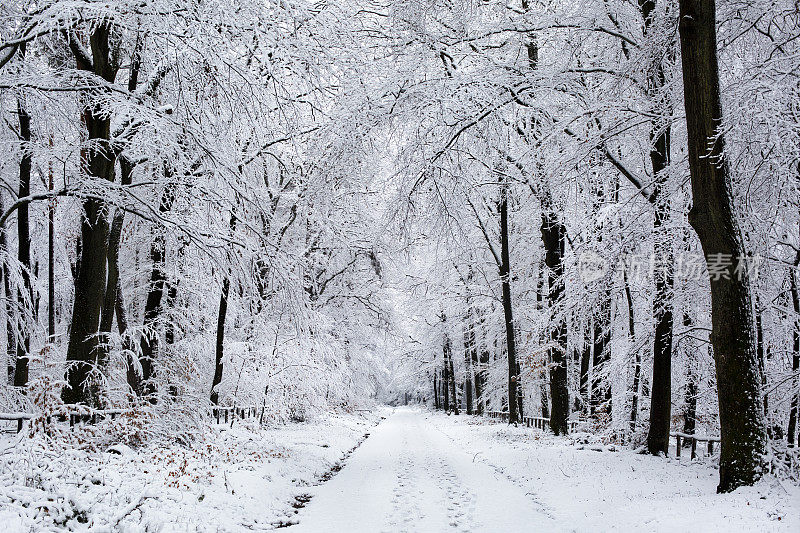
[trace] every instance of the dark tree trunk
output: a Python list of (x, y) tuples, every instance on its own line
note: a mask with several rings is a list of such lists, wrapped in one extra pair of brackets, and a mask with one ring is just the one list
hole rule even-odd
[[(117, 305), (118, 289), (120, 285), (119, 272), (119, 253), (121, 236), (124, 225), (125, 211), (118, 207), (114, 214), (109, 235), (107, 260), (108, 266), (108, 273), (100, 326), (100, 332), (104, 334), (102, 338), (106, 345), (102, 347), (100, 361), (103, 366), (107, 365), (109, 334), (112, 329), (113, 319)], [(134, 92), (137, 88), (141, 65), (141, 58), (143, 42), (139, 34), (131, 58), (127, 88), (130, 93)], [(125, 155), (119, 157), (120, 181), (123, 187), (131, 185), (134, 165)]]
[[(163, 307), (162, 302), (167, 281), (165, 272), (166, 242), (164, 233), (160, 228), (154, 230), (153, 240), (150, 251), (150, 257), (152, 264), (148, 294), (144, 311), (144, 331), (141, 339), (139, 361), (141, 369), (141, 374), (134, 389), (137, 394), (148, 396), (156, 392), (152, 381), (154, 376), (153, 363), (158, 354), (158, 348), (159, 338), (157, 330)], [(171, 210), (176, 195), (175, 184), (171, 181), (172, 172), (165, 168), (165, 175), (168, 179), (159, 204), (159, 213), (163, 215)]]
[(218, 405), (219, 401), (219, 386), (222, 380), (224, 367), (223, 363), (224, 349), (224, 334), (230, 285), (230, 279), (226, 276), (223, 281), (219, 305), (216, 336), (215, 363), (215, 371), (213, 376), (210, 400), (214, 405)]
[(464, 343), (465, 377), (464, 385), (465, 397), (465, 407), (467, 415), (472, 415), (474, 410), (473, 405), (473, 385), (471, 357), (474, 343), (474, 332), (470, 320), (470, 314), (468, 311), (465, 320)]
[[(685, 394), (684, 419), (683, 433), (690, 434), (694, 434), (696, 430), (696, 419), (698, 386), (696, 371), (695, 372), (696, 359), (694, 351), (694, 346), (690, 346), (688, 350), (685, 350), (685, 357), (687, 364), (687, 373)], [(684, 327), (689, 328), (692, 326), (693, 322), (689, 313), (685, 310), (683, 321)], [(689, 444), (687, 440), (684, 444)]]
[[(655, 325), (650, 420), (647, 442), (648, 451), (653, 455), (668, 454), (671, 413), (671, 366), (673, 337), (672, 271), (673, 255), (670, 242), (665, 230), (669, 217), (670, 207), (666, 185), (670, 154), (670, 122), (671, 110), (667, 95), (662, 94), (666, 82), (661, 51), (657, 52), (654, 63), (648, 70), (648, 92), (652, 101), (653, 113), (666, 117), (654, 121), (651, 126), (651, 144), (650, 155), (654, 189), (650, 199), (654, 209), (654, 253), (656, 265), (655, 274), (655, 295), (653, 310)], [(639, 5), (643, 20), (645, 37), (650, 38), (656, 0), (640, 0)], [(666, 106), (660, 106), (658, 101), (667, 101)]]
[(593, 328), (587, 326), (587, 333), (583, 335), (583, 348), (580, 353), (580, 361), (579, 392), (583, 410), (586, 415), (590, 414), (590, 395), (591, 395), (589, 375), (592, 360), (593, 340)]
[[(719, 89), (714, 0), (680, 0), (680, 33), (690, 172), (693, 198), (689, 219), (698, 236), (707, 259), (726, 258), (732, 263), (744, 257), (744, 247), (734, 212), (729, 166), (725, 157), (724, 136), (719, 130), (722, 114)], [(726, 268), (726, 276), (710, 276), (712, 313), (711, 341), (715, 356), (721, 431), (720, 473), (719, 492), (729, 492), (740, 486), (753, 484), (763, 475), (767, 444), (760, 371), (757, 357), (749, 273), (746, 268), (735, 272), (735, 264)]]
[[(544, 418), (550, 418), (547, 370), (549, 363), (547, 354), (545, 354), (541, 370), (539, 376), (540, 383), (539, 388), (540, 394), (541, 416)], [(544, 279), (545, 281), (545, 264), (542, 262), (539, 269), (539, 274), (537, 282), (536, 298), (537, 300), (537, 309), (541, 310), (545, 308), (545, 296), (544, 292), (545, 288)], [(540, 343), (543, 343), (544, 339), (540, 337)]]
[(434, 369), (433, 378), (434, 405), (435, 410), (440, 410), (440, 404), (438, 386), (438, 382), (437, 378), (438, 370)]
[[(7, 372), (8, 384), (13, 385), (15, 369), (16, 349), (16, 340), (14, 328), (14, 306), (11, 287), (8, 263), (4, 260), (0, 266), (0, 276), (2, 276), (4, 295), (6, 318), (6, 344)], [(7, 242), (6, 228), (4, 225), (0, 227), (0, 249), (7, 253), (8, 249)], [(0, 211), (4, 211), (2, 196), (0, 193)]]
[(790, 281), (790, 289), (794, 312), (793, 323), (793, 345), (792, 368), (793, 377), (791, 381), (791, 401), (789, 418), (787, 430), (787, 440), (789, 447), (794, 447), (795, 443), (795, 435), (797, 427), (798, 411), (798, 405), (800, 402), (800, 390), (798, 390), (798, 374), (800, 371), (800, 290), (798, 289), (797, 268), (800, 263), (800, 252), (798, 252), (795, 261), (794, 269), (790, 269), (789, 275)]
[[(101, 367), (107, 366), (110, 339), (107, 335), (112, 331), (113, 321), (116, 310), (120, 283), (119, 270), (119, 253), (121, 236), (124, 225), (124, 210), (118, 208), (114, 213), (108, 239), (107, 264), (108, 271), (99, 331), (102, 335), (100, 339), (104, 342), (99, 348), (100, 355), (97, 360)], [(119, 161), (121, 181), (122, 186), (131, 185), (133, 166), (127, 158), (122, 156)]]
[(771, 418), (769, 412), (769, 398), (767, 390), (766, 368), (768, 355), (768, 351), (765, 346), (762, 318), (763, 313), (758, 296), (755, 299), (755, 321), (757, 345), (757, 356), (759, 363), (762, 382), (763, 397), (764, 413), (767, 426), (767, 433), (768, 439), (773, 439), (773, 429), (771, 423)]
[(489, 366), (490, 357), (489, 346), (489, 340), (485, 325), (485, 315), (482, 314), (480, 318), (481, 332), (483, 340), (479, 355), (479, 360), (480, 366), (478, 372), (476, 372), (476, 378), (480, 385), (480, 390), (476, 388), (478, 399), (478, 412), (481, 414), (488, 410), (489, 402), (486, 392), (486, 378)]
[(131, 390), (135, 394), (140, 384), (140, 373), (138, 367), (139, 363), (137, 355), (135, 351), (136, 347), (132, 337), (128, 333), (128, 322), (125, 304), (125, 300), (121, 285), (118, 280), (116, 294), (115, 312), (118, 329), (123, 341), (123, 349), (127, 357), (126, 381)]
[(501, 256), (499, 266), (499, 270), (502, 286), (502, 302), (504, 314), (506, 337), (506, 348), (508, 364), (508, 390), (509, 424), (516, 424), (518, 420), (518, 395), (517, 390), (518, 378), (518, 368), (516, 358), (515, 329), (514, 323), (511, 290), (508, 208), (508, 185), (504, 179), (501, 184), (500, 197), (498, 204), (500, 219)]
[(119, 265), (118, 263), (121, 234), (124, 222), (124, 214), (121, 209), (118, 209), (113, 218), (109, 234), (107, 262), (108, 270), (106, 284), (106, 290), (103, 305), (100, 326), (100, 333), (109, 333), (112, 329), (117, 297), (117, 290), (119, 283)]
[(627, 271), (623, 268), (623, 279), (625, 295), (628, 309), (628, 322), (630, 341), (630, 345), (634, 351), (634, 374), (631, 387), (631, 406), (630, 423), (631, 431), (635, 431), (638, 418), (640, 381), (641, 377), (641, 356), (636, 344), (635, 323), (632, 296), (630, 288), (630, 284), (627, 277)]
[[(215, 371), (212, 381), (211, 398), (211, 402), (217, 406), (219, 397), (219, 386), (223, 376), (224, 366), (223, 362), (225, 325), (227, 316), (228, 301), (230, 289), (230, 278), (227, 273), (223, 280), (218, 312), (215, 352)], [(231, 213), (229, 225), (231, 233), (235, 231), (237, 220), (235, 213)]]
[(668, 454), (671, 417), (671, 368), (673, 337), (673, 309), (672, 300), (673, 278), (672, 269), (673, 255), (669, 236), (665, 230), (665, 226), (669, 219), (669, 202), (665, 188), (666, 177), (664, 173), (669, 163), (669, 128), (657, 137), (650, 155), (654, 174), (656, 177), (654, 191), (654, 253), (656, 262), (655, 277), (655, 297), (653, 305), (653, 313), (655, 321), (655, 332), (653, 348), (653, 367), (650, 416), (650, 425), (647, 440), (648, 451), (653, 455)]
[[(64, 403), (86, 403), (99, 404), (99, 398), (85, 386), (97, 356), (99, 325), (105, 290), (108, 232), (107, 207), (105, 202), (96, 198), (84, 199), (81, 223), (81, 245), (80, 266), (77, 272), (70, 334), (67, 352), (67, 385), (62, 392)], [(98, 103), (90, 103), (83, 113), (84, 120), (88, 133), (88, 146), (85, 166), (89, 176), (110, 181), (114, 180), (114, 150), (109, 146), (110, 132), (110, 116)], [(92, 71), (109, 83), (113, 83), (118, 69), (114, 62), (110, 42), (111, 26), (106, 22), (100, 22), (93, 31), (90, 40), (93, 65), (87, 65), (82, 54), (75, 54), (79, 68)]]
[(594, 370), (592, 382), (591, 412), (596, 415), (604, 406), (606, 415), (611, 415), (611, 385), (608, 379), (600, 379), (598, 370), (602, 369), (610, 359), (611, 321), (611, 294), (610, 289), (603, 289), (601, 293), (601, 298), (597, 311), (594, 315), (592, 337), (593, 346), (592, 355), (592, 365)]
[[(35, 313), (30, 275), (31, 271), (29, 209), (27, 203), (20, 205), (17, 211), (18, 219), (18, 259), (20, 263), (23, 286), (17, 293), (18, 309), (21, 317), (25, 317), (24, 309), (31, 309)], [(19, 95), (17, 102), (21, 144), (21, 157), (19, 165), (19, 198), (30, 196), (31, 165), (32, 159), (29, 144), (31, 140), (30, 116), (27, 111), (23, 95)], [(14, 386), (23, 387), (27, 386), (29, 369), (28, 359), (30, 348), (30, 333), (27, 319), (23, 318), (20, 322), (20, 338), (16, 348), (16, 361), (14, 377)], [(24, 56), (25, 45), (21, 45), (20, 54)]]
[[(166, 305), (167, 309), (170, 309), (171, 317), (174, 313), (173, 310), (177, 302), (178, 286), (177, 282), (172, 282), (168, 283)], [(175, 337), (176, 327), (174, 320), (170, 318), (165, 327), (165, 341), (167, 345), (171, 345), (175, 343)]]
[(566, 321), (558, 315), (557, 310), (564, 292), (564, 273), (563, 258), (565, 249), (566, 229), (557, 214), (552, 209), (551, 201), (547, 198), (542, 204), (542, 218), (541, 231), (545, 252), (545, 261), (548, 271), (548, 308), (551, 315), (550, 344), (548, 351), (548, 358), (550, 362), (550, 381), (551, 405), (550, 428), (557, 435), (564, 435), (568, 433), (569, 401), (566, 349), (567, 343)]
[(698, 387), (695, 374), (690, 365), (688, 376), (687, 374), (687, 382), (685, 394), (685, 399), (684, 422), (683, 433), (690, 434), (694, 434), (696, 430), (696, 421), (697, 401)]
[(449, 384), (449, 391), (451, 399), (451, 404), (452, 410), (455, 415), (459, 415), (458, 399), (456, 393), (456, 382), (452, 350), (449, 337), (445, 333), (445, 343), (444, 347), (446, 364), (448, 368)]
[(475, 410), (478, 415), (483, 414), (482, 400), (483, 390), (481, 364), (479, 358), (479, 348), (477, 339), (475, 317), (472, 317), (473, 321), (471, 324), (472, 329), (471, 340), (471, 349), (472, 369), (475, 392), (475, 396), (474, 400), (475, 404)]

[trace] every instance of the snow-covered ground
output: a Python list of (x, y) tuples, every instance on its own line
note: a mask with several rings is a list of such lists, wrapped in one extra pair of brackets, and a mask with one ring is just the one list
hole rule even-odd
[(330, 482), (309, 490), (314, 499), (298, 514), (299, 524), (290, 528), (296, 533), (331, 531), (426, 531), (526, 532), (533, 531), (800, 531), (800, 494), (797, 488), (769, 479), (752, 488), (740, 489), (733, 494), (716, 495), (717, 471), (709, 464), (661, 459), (625, 451), (608, 451), (607, 447), (578, 445), (528, 428), (514, 428), (471, 417), (451, 417), (419, 410), (399, 409), (372, 432), (372, 436), (349, 458), (347, 466)]
[(56, 449), (53, 445), (45, 446), (42, 441), (7, 435), (0, 436), (0, 530), (4, 533), (74, 530), (136, 532), (232, 532), (274, 529), (276, 524), (290, 522), (295, 513), (292, 503), (323, 476), (364, 437), (380, 418), (375, 412), (358, 415), (331, 415), (310, 422), (261, 428), (239, 421), (233, 428), (223, 425), (215, 426), (206, 437), (190, 446), (150, 447), (135, 451), (123, 446), (114, 446), (115, 452)]
[[(800, 488), (769, 478), (755, 486), (724, 495), (716, 495), (717, 472), (709, 462), (667, 460), (554, 437), (530, 428), (516, 428), (478, 417), (450, 416), (413, 408), (386, 409), (360, 415), (330, 415), (311, 422), (260, 428), (253, 425), (217, 426), (192, 446), (146, 447), (137, 451), (117, 445), (113, 452), (61, 449), (33, 440), (4, 435), (0, 441), (0, 532), (54, 531), (187, 532), (265, 531), (288, 525), (289, 533), (440, 531), (506, 532), (539, 531), (800, 531)], [(368, 432), (370, 436), (348, 456)]]

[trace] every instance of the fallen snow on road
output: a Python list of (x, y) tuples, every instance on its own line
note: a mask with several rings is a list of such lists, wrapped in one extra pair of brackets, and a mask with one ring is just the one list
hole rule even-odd
[(523, 523), (526, 531), (552, 531), (555, 523), (547, 511), (516, 485), (480, 461), (443, 432), (440, 417), (431, 417), (417, 410), (400, 409), (374, 430), (371, 436), (350, 458), (346, 467), (331, 481), (313, 490), (311, 503), (299, 514), (300, 524), (292, 528), (292, 533), (334, 531), (349, 532), (448, 531), (517, 531)]
[(346, 467), (328, 483), (309, 490), (312, 500), (298, 515), (299, 525), (291, 527), (292, 533), (406, 531), (434, 532), (445, 531), (504, 532), (555, 531), (800, 531), (800, 496), (798, 489), (768, 478), (755, 487), (742, 489), (727, 495), (715, 495), (718, 473), (711, 465), (657, 458), (626, 452), (597, 451), (524, 427), (515, 428), (471, 417), (451, 417), (419, 410), (399, 409), (372, 432), (371, 436), (349, 459)]

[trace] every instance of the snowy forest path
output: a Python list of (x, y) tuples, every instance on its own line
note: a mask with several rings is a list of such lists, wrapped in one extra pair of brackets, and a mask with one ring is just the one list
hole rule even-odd
[(425, 411), (408, 408), (399, 408), (372, 431), (370, 437), (351, 455), (343, 469), (331, 480), (315, 489), (311, 503), (296, 516), (300, 523), (290, 528), (294, 532), (346, 531), (351, 532), (476, 531), (546, 531), (554, 529), (555, 524), (531, 495), (462, 448), (430, 420)]

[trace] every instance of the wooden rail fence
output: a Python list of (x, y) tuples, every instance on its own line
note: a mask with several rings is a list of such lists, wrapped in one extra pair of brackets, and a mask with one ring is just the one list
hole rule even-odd
[(265, 406), (246, 406), (242, 407), (238, 406), (218, 407), (213, 407), (211, 410), (211, 417), (216, 420), (217, 425), (223, 420), (227, 424), (230, 416), (232, 421), (235, 416), (242, 419), (252, 418), (258, 416), (259, 420), (259, 423), (263, 423), (263, 421)]
[[(671, 432), (670, 435), (676, 439), (676, 457), (680, 459), (682, 450), (682, 444), (688, 442), (691, 444), (691, 459), (696, 459), (698, 443), (706, 443), (707, 456), (713, 455), (715, 444), (720, 442), (720, 437), (696, 435), (679, 432)], [(527, 427), (532, 427), (543, 430), (549, 427), (550, 418), (540, 417), (523, 417), (521, 422)], [(508, 412), (490, 411), (486, 414), (491, 418), (508, 422)], [(570, 433), (580, 426), (587, 422), (583, 420), (568, 420), (568, 426)]]
[[(234, 406), (214, 407), (209, 410), (210, 417), (218, 423), (223, 419), (225, 424), (237, 418), (243, 419), (259, 417), (259, 423), (263, 423), (264, 412), (265, 406)], [(113, 419), (124, 413), (132, 412), (132, 409), (102, 409), (79, 413), (73, 412), (65, 416), (55, 417), (63, 421), (69, 421), (69, 426), (74, 427), (77, 423), (96, 424), (99, 420), (108, 418)], [(16, 422), (16, 433), (22, 431), (25, 421), (37, 417), (36, 413), (16, 412), (14, 413), (0, 413), (0, 421)], [(46, 421), (50, 423), (52, 417), (48, 416)]]
[(671, 432), (670, 435), (676, 438), (676, 457), (680, 459), (682, 447), (682, 441), (691, 443), (691, 459), (695, 459), (697, 456), (697, 442), (703, 442), (707, 443), (707, 452), (708, 456), (714, 455), (714, 442), (721, 442), (720, 437), (708, 436), (703, 436), (678, 432)]
[[(549, 427), (550, 419), (542, 417), (522, 417), (521, 423), (528, 427), (532, 427), (543, 430)], [(489, 411), (487, 414), (490, 418), (499, 419), (508, 422), (508, 412)], [(581, 420), (568, 420), (568, 428), (570, 432), (574, 431), (577, 427), (585, 424), (585, 421)]]

